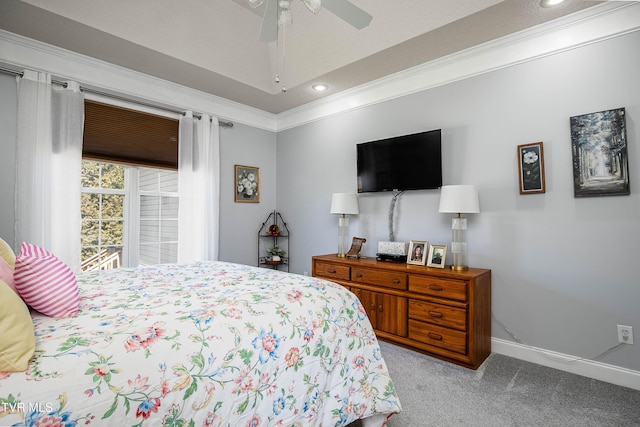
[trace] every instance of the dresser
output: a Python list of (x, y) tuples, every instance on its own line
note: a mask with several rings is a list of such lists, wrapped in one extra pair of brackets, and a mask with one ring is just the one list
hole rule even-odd
[(476, 370), (491, 352), (491, 270), (479, 268), (470, 268), (466, 271), (458, 271), (401, 263), (384, 262), (368, 257), (357, 259), (339, 257), (335, 254), (312, 256), (312, 276), (326, 279), (345, 286), (358, 296), (372, 324), (379, 339), (399, 345), (454, 363)]

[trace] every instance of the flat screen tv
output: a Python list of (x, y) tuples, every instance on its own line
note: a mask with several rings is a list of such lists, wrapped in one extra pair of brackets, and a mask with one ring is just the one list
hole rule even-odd
[(369, 142), (357, 144), (357, 183), (358, 193), (431, 189), (442, 187), (441, 136), (441, 129), (435, 130), (400, 136)]

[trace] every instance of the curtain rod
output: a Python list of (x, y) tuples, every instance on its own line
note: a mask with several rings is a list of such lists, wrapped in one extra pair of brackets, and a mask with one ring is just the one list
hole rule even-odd
[[(182, 110), (175, 109), (135, 100), (128, 99), (128, 98), (84, 87), (80, 89), (85, 92), (107, 97), (118, 100), (136, 104), (143, 106), (157, 109), (178, 114), (185, 115), (186, 113)], [(22, 72), (2, 67), (0, 67), (0, 72), (16, 75), (22, 77), (24, 73)], [(219, 121), (219, 125), (223, 127), (233, 127), (235, 123), (228, 121)], [(52, 83), (59, 85), (65, 88), (67, 87), (67, 83), (63, 81), (52, 80)], [(202, 115), (194, 113), (193, 118), (202, 119)]]

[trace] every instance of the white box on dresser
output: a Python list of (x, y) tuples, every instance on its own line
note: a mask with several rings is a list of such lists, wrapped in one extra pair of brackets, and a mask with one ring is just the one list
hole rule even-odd
[(407, 256), (409, 249), (409, 242), (378, 242), (378, 248), (377, 253), (379, 254), (394, 255)]

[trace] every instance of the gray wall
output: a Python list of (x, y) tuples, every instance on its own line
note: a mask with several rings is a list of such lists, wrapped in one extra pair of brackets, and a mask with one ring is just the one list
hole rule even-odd
[[(219, 260), (250, 265), (257, 265), (258, 256), (257, 243), (257, 234), (260, 227), (267, 217), (276, 207), (276, 138), (275, 133), (236, 123), (233, 128), (221, 128), (220, 134), (221, 156), (221, 197), (220, 220), (220, 247)], [(260, 168), (261, 193), (259, 203), (234, 203), (234, 168), (236, 164)]]
[[(329, 118), (278, 133), (277, 142), (277, 205), (292, 229), (292, 272), (310, 272), (312, 255), (335, 252), (337, 247), (337, 217), (328, 214), (332, 192), (356, 191), (355, 143), (441, 127), (443, 134), (443, 184), (476, 184), (479, 189), (481, 213), (469, 215), (469, 265), (492, 269), (493, 284), (493, 314), (527, 345), (590, 359), (617, 344), (616, 324), (632, 325), (640, 338), (640, 262), (640, 184), (638, 143), (640, 116), (640, 88), (637, 71), (640, 67), (640, 33), (626, 35)], [(571, 148), (569, 117), (619, 107), (627, 108), (627, 133), (632, 195), (626, 196), (575, 199), (573, 193)], [(426, 240), (440, 245), (450, 242), (450, 215), (438, 214), (439, 190), (407, 192), (401, 196), (396, 213), (397, 240)], [(374, 257), (378, 240), (388, 240), (387, 217), (391, 194), (360, 195), (360, 215), (351, 219), (351, 234), (368, 239), (363, 254)], [(544, 142), (547, 193), (535, 195), (519, 195), (516, 145), (538, 141)], [(606, 363), (640, 371), (640, 346), (621, 347), (598, 360)], [(501, 325), (494, 320), (492, 336), (514, 341)]]
[(16, 93), (17, 89), (15, 76), (0, 73), (0, 237), (13, 246), (15, 235), (14, 223), (15, 217), (14, 193), (15, 173), (15, 149), (16, 127), (17, 103)]

